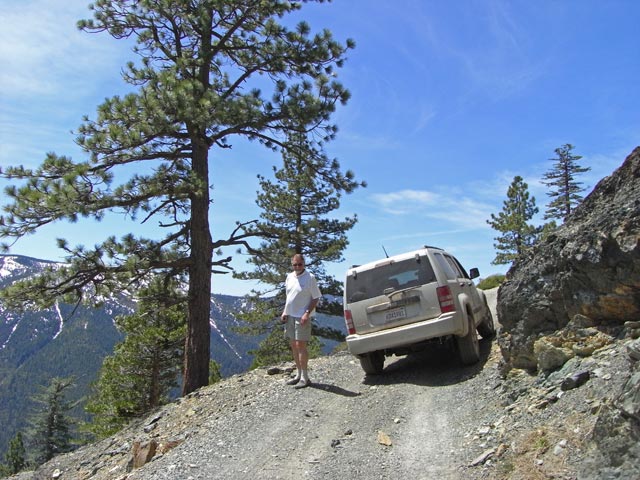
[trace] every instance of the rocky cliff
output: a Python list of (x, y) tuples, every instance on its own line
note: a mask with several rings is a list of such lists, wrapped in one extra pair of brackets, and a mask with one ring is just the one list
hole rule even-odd
[[(640, 147), (634, 150), (614, 173), (600, 182), (562, 226), (556, 232), (517, 261), (508, 272), (506, 282), (499, 288), (497, 311), (503, 329), (498, 340), (504, 360), (504, 370), (525, 369), (546, 376), (560, 369), (571, 360), (586, 358), (609, 344), (628, 339), (631, 358), (640, 359), (640, 276)], [(636, 361), (619, 373), (625, 380), (619, 390), (611, 392), (611, 402), (599, 408), (597, 424), (591, 434), (596, 468), (585, 470), (582, 478), (606, 478), (597, 476), (606, 472), (607, 478), (639, 478), (625, 475), (640, 456), (640, 367)], [(584, 374), (587, 379), (592, 372), (586, 370)]]
[(621, 326), (626, 322), (640, 319), (640, 147), (633, 151), (618, 170), (601, 181), (569, 218), (555, 233), (532, 249), (529, 253), (512, 266), (498, 294), (498, 313), (503, 329), (500, 345), (506, 361), (512, 367), (534, 369), (539, 367), (533, 345), (541, 334), (553, 332), (563, 328), (578, 314), (588, 318), (591, 323), (607, 328)]

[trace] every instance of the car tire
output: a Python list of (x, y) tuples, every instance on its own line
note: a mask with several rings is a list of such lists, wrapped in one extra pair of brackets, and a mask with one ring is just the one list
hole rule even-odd
[(483, 339), (489, 340), (493, 339), (496, 335), (496, 331), (494, 322), (492, 314), (489, 308), (485, 302), (486, 314), (482, 322), (479, 324), (477, 329), (479, 334), (481, 335)]
[(473, 318), (469, 313), (468, 318), (468, 333), (464, 336), (460, 337), (456, 337), (456, 341), (459, 357), (462, 363), (466, 365), (476, 364), (480, 358), (480, 352), (478, 335), (475, 327), (475, 323)]
[(384, 364), (384, 354), (381, 352), (376, 351), (376, 352), (367, 353), (359, 357), (362, 368), (366, 374), (377, 375), (382, 373)]

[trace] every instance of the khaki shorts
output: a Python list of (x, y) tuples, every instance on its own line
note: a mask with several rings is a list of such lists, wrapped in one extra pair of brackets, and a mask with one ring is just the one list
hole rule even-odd
[(312, 319), (309, 319), (303, 326), (300, 322), (301, 319), (299, 317), (295, 317), (288, 315), (286, 323), (284, 333), (285, 333), (285, 337), (291, 340), (304, 341), (309, 341), (311, 337), (311, 329)]

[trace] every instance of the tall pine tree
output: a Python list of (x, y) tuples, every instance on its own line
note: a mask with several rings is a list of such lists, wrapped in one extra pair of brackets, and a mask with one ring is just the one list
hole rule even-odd
[(71, 451), (74, 447), (72, 442), (73, 436), (72, 427), (75, 422), (67, 413), (76, 406), (65, 399), (66, 390), (74, 385), (74, 379), (55, 377), (42, 391), (33, 398), (37, 405), (28, 422), (29, 426), (26, 433), (28, 438), (29, 452), (34, 464), (38, 466), (48, 461), (56, 455)]
[(546, 194), (552, 198), (548, 205), (544, 217), (546, 219), (557, 219), (565, 221), (578, 204), (582, 201), (582, 196), (579, 194), (586, 189), (581, 187), (582, 183), (575, 180), (575, 175), (589, 171), (590, 167), (582, 167), (577, 163), (582, 157), (571, 153), (574, 147), (572, 144), (566, 144), (554, 150), (558, 157), (549, 159), (554, 162), (552, 169), (544, 174), (542, 183), (550, 187), (550, 191)]
[[(185, 351), (183, 395), (208, 384), (210, 352), (210, 300), (212, 273), (229, 273), (231, 258), (214, 258), (213, 253), (219, 247), (239, 244), (244, 238), (210, 230), (211, 188), (210, 151), (222, 154), (237, 137), (259, 142), (271, 150), (287, 150), (287, 134), (304, 124), (308, 134), (321, 141), (332, 138), (337, 128), (329, 120), (337, 105), (347, 101), (350, 93), (334, 78), (353, 42), (338, 43), (326, 29), (314, 35), (306, 21), (289, 28), (278, 22), (314, 0), (182, 0), (142, 1), (96, 0), (92, 3), (93, 19), (79, 22), (79, 27), (86, 32), (105, 32), (115, 38), (136, 41), (134, 49), (141, 61), (128, 63), (122, 77), (132, 87), (128, 95), (108, 98), (98, 108), (96, 120), (85, 118), (75, 141), (87, 153), (87, 160), (76, 161), (50, 152), (38, 168), (11, 167), (0, 170), (0, 176), (12, 181), (6, 192), (12, 200), (0, 220), (0, 237), (17, 239), (55, 221), (101, 220), (111, 213), (160, 226), (161, 233), (151, 239), (127, 235), (120, 239), (110, 236), (93, 248), (71, 248), (65, 240), (58, 241), (68, 258), (65, 265), (0, 292), (10, 307), (51, 305), (59, 297), (69, 302), (105, 298), (145, 280), (151, 272), (164, 276), (188, 275), (187, 313), (188, 317)], [(309, 148), (303, 159), (312, 161), (316, 150)]]
[[(354, 174), (350, 171), (341, 174), (339, 162), (335, 159), (331, 160), (324, 154), (306, 158), (308, 150), (307, 141), (304, 135), (291, 135), (291, 147), (283, 156), (282, 168), (274, 169), (275, 182), (259, 175), (261, 189), (257, 195), (257, 204), (261, 209), (260, 220), (244, 228), (248, 234), (260, 236), (263, 240), (258, 247), (247, 247), (250, 254), (248, 262), (253, 266), (253, 270), (239, 274), (240, 278), (260, 281), (262, 290), (253, 290), (249, 304), (252, 309), (240, 315), (250, 326), (244, 330), (254, 334), (268, 334), (254, 354), (256, 359), (255, 366), (278, 362), (289, 357), (289, 346), (277, 325), (285, 301), (283, 286), (285, 277), (290, 270), (291, 257), (298, 253), (305, 257), (307, 269), (314, 274), (323, 293), (323, 300), (317, 311), (342, 315), (340, 303), (332, 300), (342, 295), (342, 283), (326, 272), (325, 263), (342, 261), (342, 253), (348, 244), (347, 232), (356, 224), (357, 217), (336, 218), (333, 214), (339, 207), (342, 195), (351, 193), (359, 186), (365, 185), (354, 180)], [(320, 327), (314, 324), (314, 335), (334, 339), (342, 339), (341, 333), (334, 329)], [(310, 352), (320, 353), (320, 347), (316, 340), (310, 343)]]
[(519, 176), (515, 176), (507, 192), (507, 200), (503, 202), (503, 209), (497, 216), (491, 213), (491, 219), (486, 222), (494, 229), (501, 233), (495, 240), (494, 246), (498, 252), (492, 264), (507, 264), (514, 261), (536, 242), (539, 234), (539, 228), (528, 223), (539, 210), (535, 205), (535, 197), (530, 196), (527, 183)]
[(169, 394), (178, 384), (182, 361), (186, 322), (186, 317), (176, 281), (167, 282), (157, 277), (151, 281), (150, 285), (139, 292), (138, 308), (136, 314), (116, 317), (116, 326), (125, 336), (125, 340), (116, 346), (113, 355), (106, 357), (93, 387), (93, 392), (84, 409), (94, 416), (86, 428), (101, 439), (119, 430), (130, 421), (169, 401)]

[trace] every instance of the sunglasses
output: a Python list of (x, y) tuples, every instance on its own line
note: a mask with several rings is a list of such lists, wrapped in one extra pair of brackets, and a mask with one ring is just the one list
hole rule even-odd
[(303, 263), (292, 263), (292, 266), (303, 266)]

